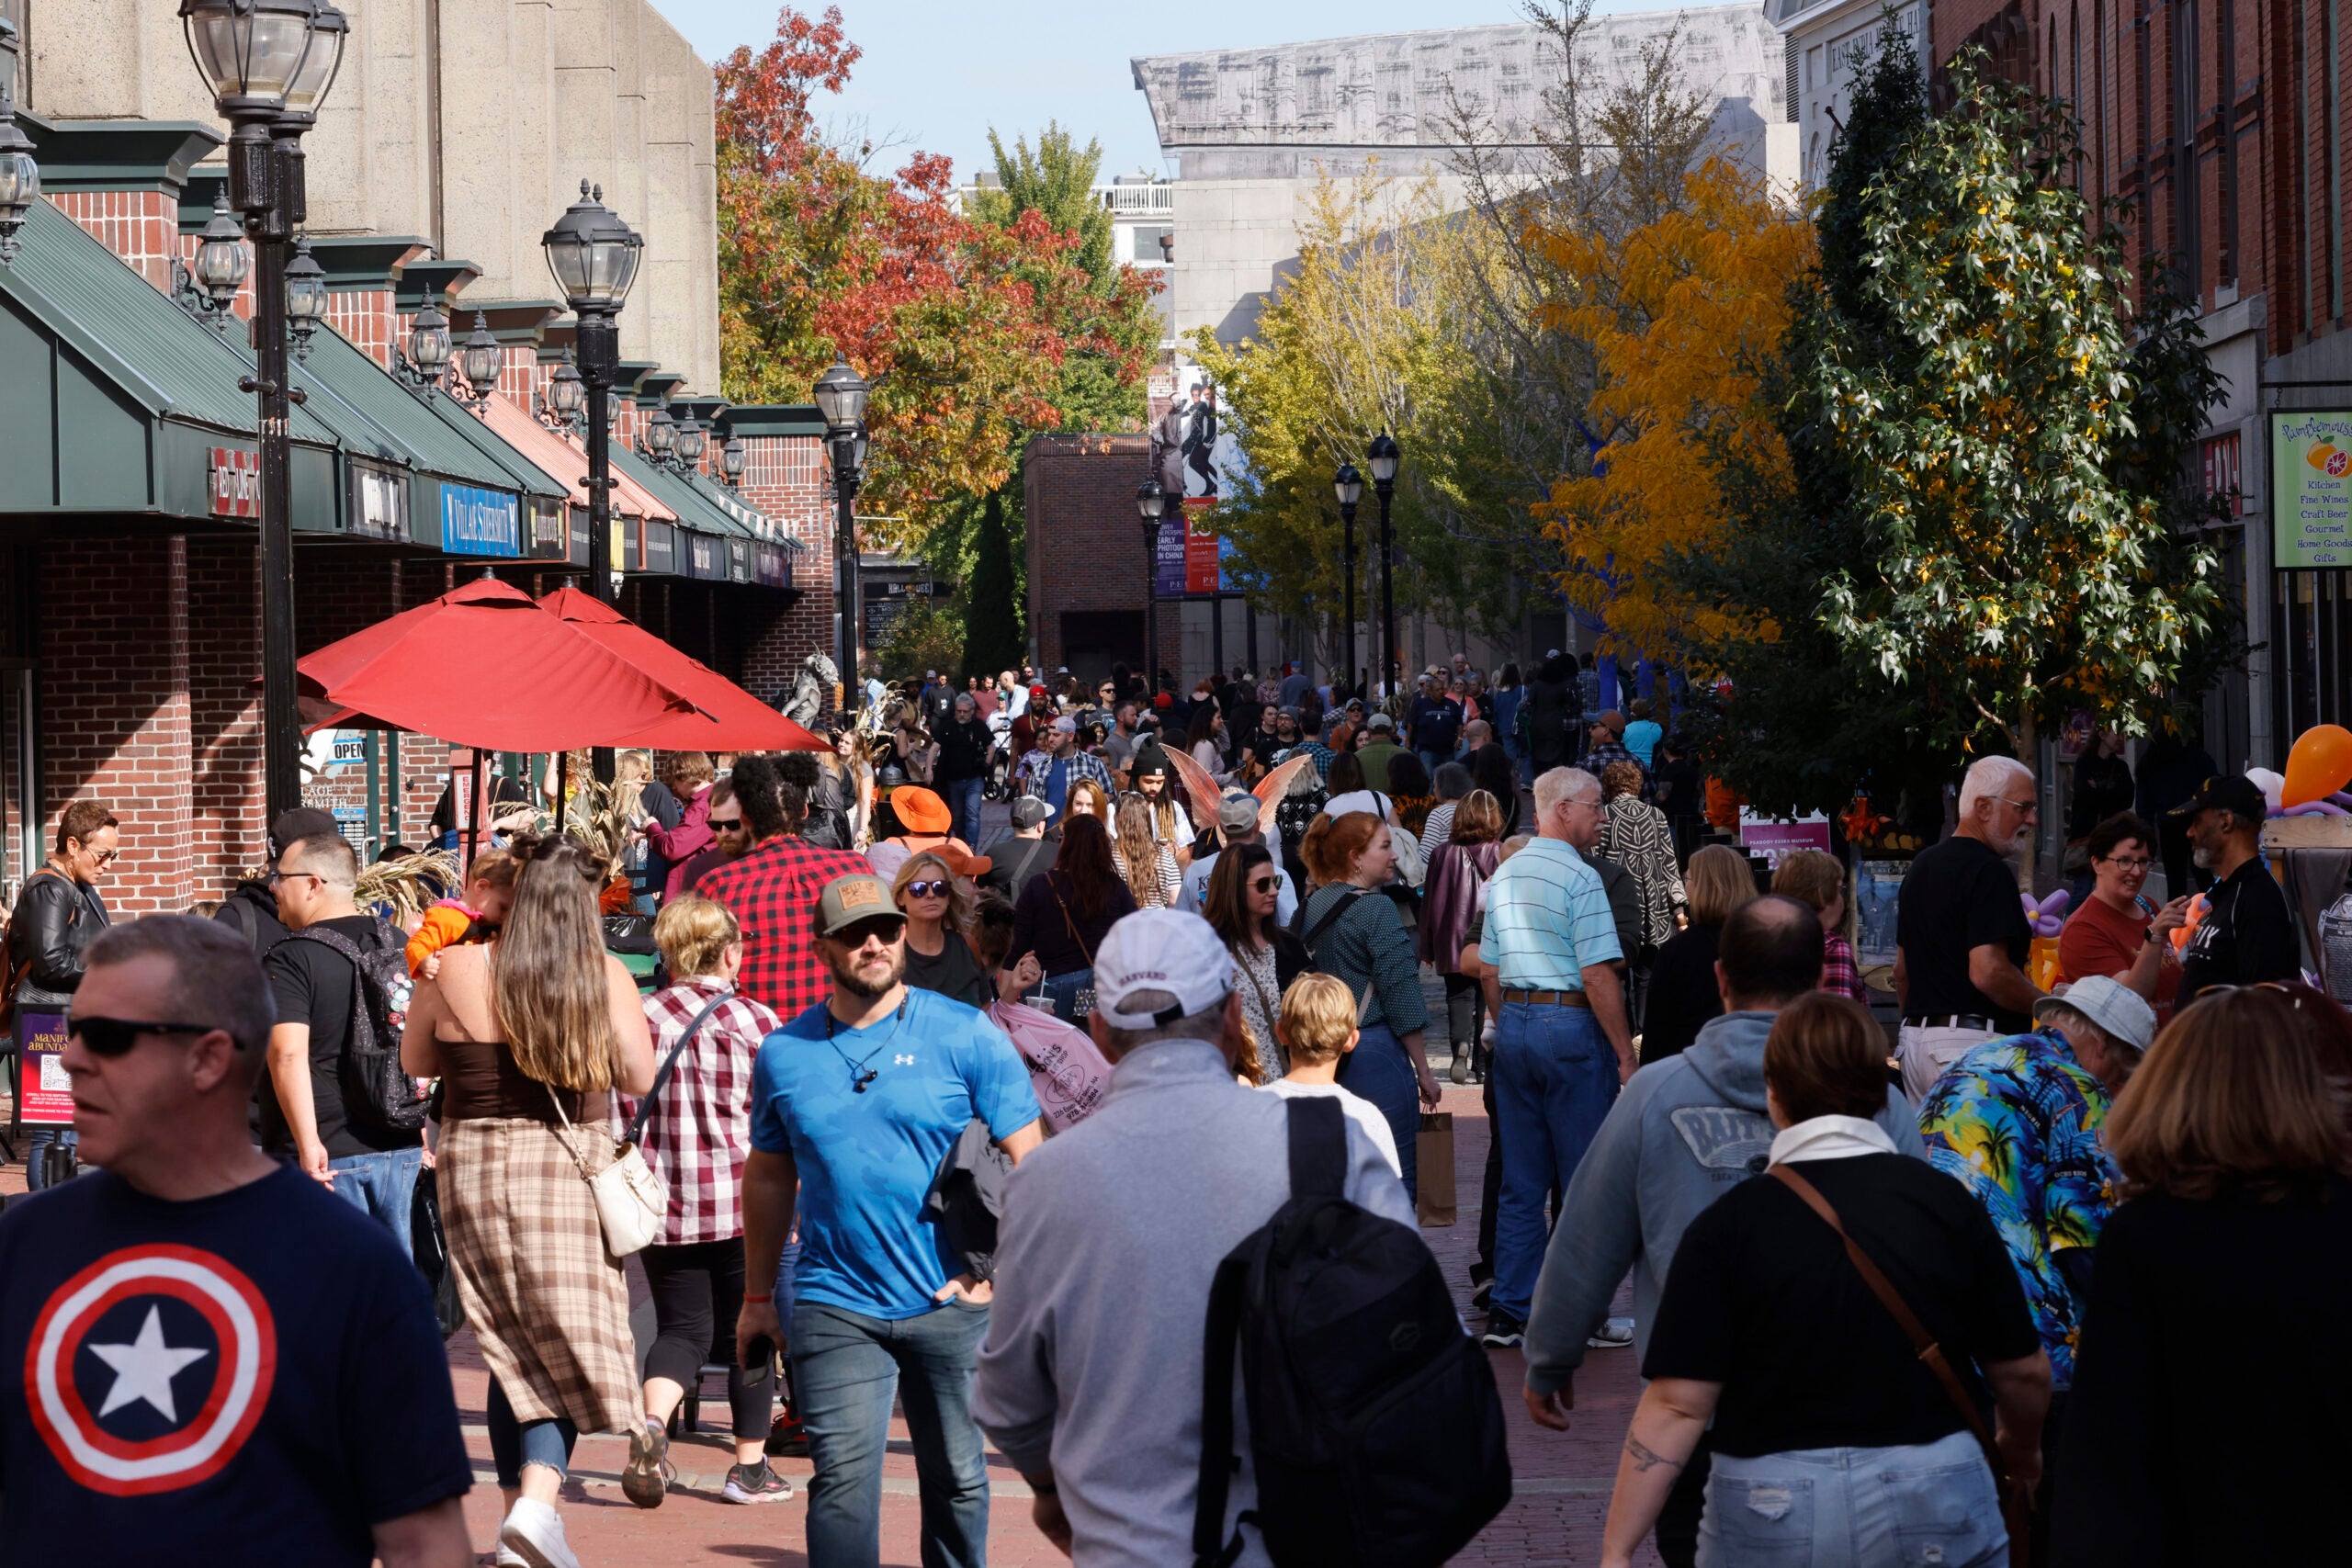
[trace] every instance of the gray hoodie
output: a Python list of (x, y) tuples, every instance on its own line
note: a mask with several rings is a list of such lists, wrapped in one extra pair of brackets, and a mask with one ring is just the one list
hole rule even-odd
[[(1584, 1357), (1588, 1337), (1603, 1323), (1619, 1283), (1632, 1268), (1637, 1354), (1645, 1354), (1661, 1291), (1681, 1236), (1693, 1219), (1732, 1186), (1766, 1168), (1773, 1128), (1767, 1113), (1762, 1056), (1774, 1013), (1742, 1010), (1711, 1020), (1685, 1052), (1637, 1070), (1615, 1102), (1571, 1179), (1533, 1295), (1525, 1342), (1527, 1388), (1541, 1394), (1563, 1387)], [(1887, 1106), (1875, 1119), (1903, 1152), (1927, 1159), (1914, 1112), (1898, 1089), (1890, 1085)]]

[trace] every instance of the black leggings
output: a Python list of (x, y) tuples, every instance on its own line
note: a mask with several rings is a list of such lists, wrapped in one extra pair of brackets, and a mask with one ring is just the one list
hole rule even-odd
[(743, 1243), (740, 1237), (695, 1244), (649, 1246), (640, 1253), (656, 1314), (657, 1337), (646, 1358), (645, 1377), (669, 1379), (691, 1390), (698, 1385), (701, 1367), (712, 1361), (726, 1363), (733, 1436), (742, 1440), (767, 1435), (775, 1386), (767, 1368), (748, 1375), (737, 1361), (733, 1337), (744, 1287)]
[(1478, 980), (1471, 976), (1456, 973), (1443, 973), (1442, 976), (1448, 1006), (1448, 1036), (1457, 1055), (1476, 1045), (1479, 1038), (1483, 998)]

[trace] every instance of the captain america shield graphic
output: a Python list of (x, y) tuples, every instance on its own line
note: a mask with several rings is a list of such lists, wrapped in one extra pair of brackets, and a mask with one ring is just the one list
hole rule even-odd
[(124, 1248), (107, 1254), (55, 1289), (34, 1325), (27, 1350), (25, 1381), (33, 1424), (64, 1471), (84, 1487), (121, 1497), (180, 1490), (209, 1479), (236, 1457), (266, 1406), (276, 1371), (276, 1328), (267, 1303), (249, 1278), (215, 1254), (186, 1247), (158, 1244)]

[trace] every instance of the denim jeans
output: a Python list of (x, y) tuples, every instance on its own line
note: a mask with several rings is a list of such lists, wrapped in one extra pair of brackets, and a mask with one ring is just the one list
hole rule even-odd
[(72, 1128), (44, 1125), (28, 1128), (25, 1153), (28, 1191), (42, 1190), (48, 1184), (42, 1156), (50, 1146), (54, 1145), (78, 1150), (78, 1134)]
[(1420, 1107), (1417, 1075), (1410, 1059), (1396, 1033), (1384, 1023), (1363, 1027), (1356, 1048), (1341, 1057), (1337, 1076), (1341, 1086), (1373, 1103), (1387, 1121), (1396, 1146), (1402, 1180), (1408, 1198), (1417, 1200), (1417, 1139)]
[(1439, 767), (1456, 760), (1453, 750), (1419, 749), (1418, 755), (1433, 778)]
[(1553, 1190), (1564, 1191), (1619, 1091), (1616, 1055), (1590, 1010), (1578, 1007), (1506, 1001), (1498, 1014), (1493, 1073), (1504, 1172), (1498, 1213), (1494, 1307), (1524, 1323), (1548, 1241), (1544, 1204)]
[(882, 1470), (895, 1392), (906, 1418), (919, 1477), (923, 1568), (985, 1568), (989, 1497), (981, 1434), (969, 1415), (969, 1398), (989, 1316), (987, 1307), (953, 1302), (910, 1318), (887, 1322), (821, 1303), (797, 1303), (789, 1330), (792, 1379), (809, 1440), (814, 1472), (808, 1493), (806, 1535), (809, 1568), (878, 1568)]
[(1994, 1480), (1973, 1437), (1961, 1431), (1929, 1444), (1884, 1448), (1845, 1448), (1792, 1451), (1747, 1458), (1713, 1453), (1697, 1551), (1698, 1568), (1733, 1568), (1764, 1562), (1804, 1568), (1989, 1568), (2008, 1560), (2007, 1540)]
[(940, 789), (953, 814), (953, 834), (967, 845), (976, 845), (978, 840), (985, 785), (984, 776), (944, 783)]
[(391, 1230), (404, 1256), (413, 1258), (412, 1232), (413, 1202), (423, 1151), (421, 1146), (332, 1159), (328, 1167), (334, 1175), (334, 1190), (353, 1205), (380, 1221)]
[(510, 1490), (519, 1487), (521, 1469), (526, 1464), (543, 1465), (568, 1478), (568, 1466), (577, 1438), (577, 1427), (568, 1416), (541, 1419), (520, 1424), (498, 1381), (491, 1378), (486, 1404), (485, 1422), (498, 1486)]

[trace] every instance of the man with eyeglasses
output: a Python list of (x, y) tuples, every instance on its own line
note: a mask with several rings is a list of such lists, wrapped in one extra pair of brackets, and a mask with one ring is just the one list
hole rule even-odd
[(1902, 1017), (1896, 1054), (1905, 1094), (1917, 1105), (1949, 1067), (1979, 1043), (2029, 1031), (2033, 1009), (2042, 995), (2023, 972), (2031, 942), (2013, 860), (2030, 851), (2038, 815), (2035, 775), (2023, 762), (2009, 757), (1984, 757), (1964, 774), (1954, 835), (1916, 856), (1898, 893), (1896, 959), (1893, 976)]
[(472, 1483), (444, 1348), (426, 1287), (393, 1239), (300, 1174), (253, 1148), (246, 1122), (273, 1020), (270, 994), (248, 944), (234, 931), (198, 918), (159, 915), (110, 930), (89, 946), (62, 1055), (84, 1152), (96, 1170), (0, 1213), (0, 1561), (10, 1562), (296, 1562), (325, 1568), (462, 1568), (473, 1560), (459, 1501)]
[[(923, 1562), (976, 1565), (986, 1559), (989, 1496), (981, 1436), (969, 1413), (970, 1394), (993, 1290), (925, 1213), (942, 1165), (977, 1119), (1008, 1162), (1016, 1163), (1042, 1140), (1039, 1108), (1023, 1063), (1006, 1036), (975, 1009), (905, 984), (905, 919), (879, 877), (863, 872), (829, 881), (806, 914), (811, 947), (831, 980), (830, 991), (763, 1043), (753, 1073), (750, 1153), (741, 1183), (747, 1281), (775, 1280), (775, 1292), (746, 1290), (736, 1332), (742, 1364), (786, 1348), (813, 1466), (806, 1530), (810, 1568), (878, 1562), (882, 1470), (895, 1388), (919, 1468)], [(789, 1280), (778, 1278), (780, 1258), (797, 1214), (799, 1252)]]
[[(110, 917), (96, 885), (119, 855), (119, 824), (109, 808), (98, 801), (74, 801), (61, 814), (52, 854), (23, 883), (6, 933), (7, 963), (16, 985), (12, 1015), (17, 1052), (27, 1087), (40, 1087), (41, 1066), (51, 1057), (28, 1054), (36, 1043), (53, 1043), (62, 1015), (84, 975), (84, 952), (108, 927)], [(71, 1129), (44, 1125), (32, 1128), (26, 1150), (28, 1191), (47, 1186), (50, 1147), (74, 1148), (76, 1139)]]
[(423, 1131), (387, 1124), (382, 1108), (354, 1093), (359, 1076), (348, 1071), (356, 1010), (366, 1000), (355, 957), (401, 946), (398, 933), (378, 917), (356, 908), (356, 856), (340, 834), (320, 832), (288, 843), (270, 880), (289, 937), (275, 945), (261, 962), (276, 998), (277, 1020), (268, 1042), (269, 1079), (260, 1098), (262, 1145), (266, 1153), (299, 1164), (307, 1175), (383, 1223), (407, 1249), (415, 1186), (423, 1157)]

